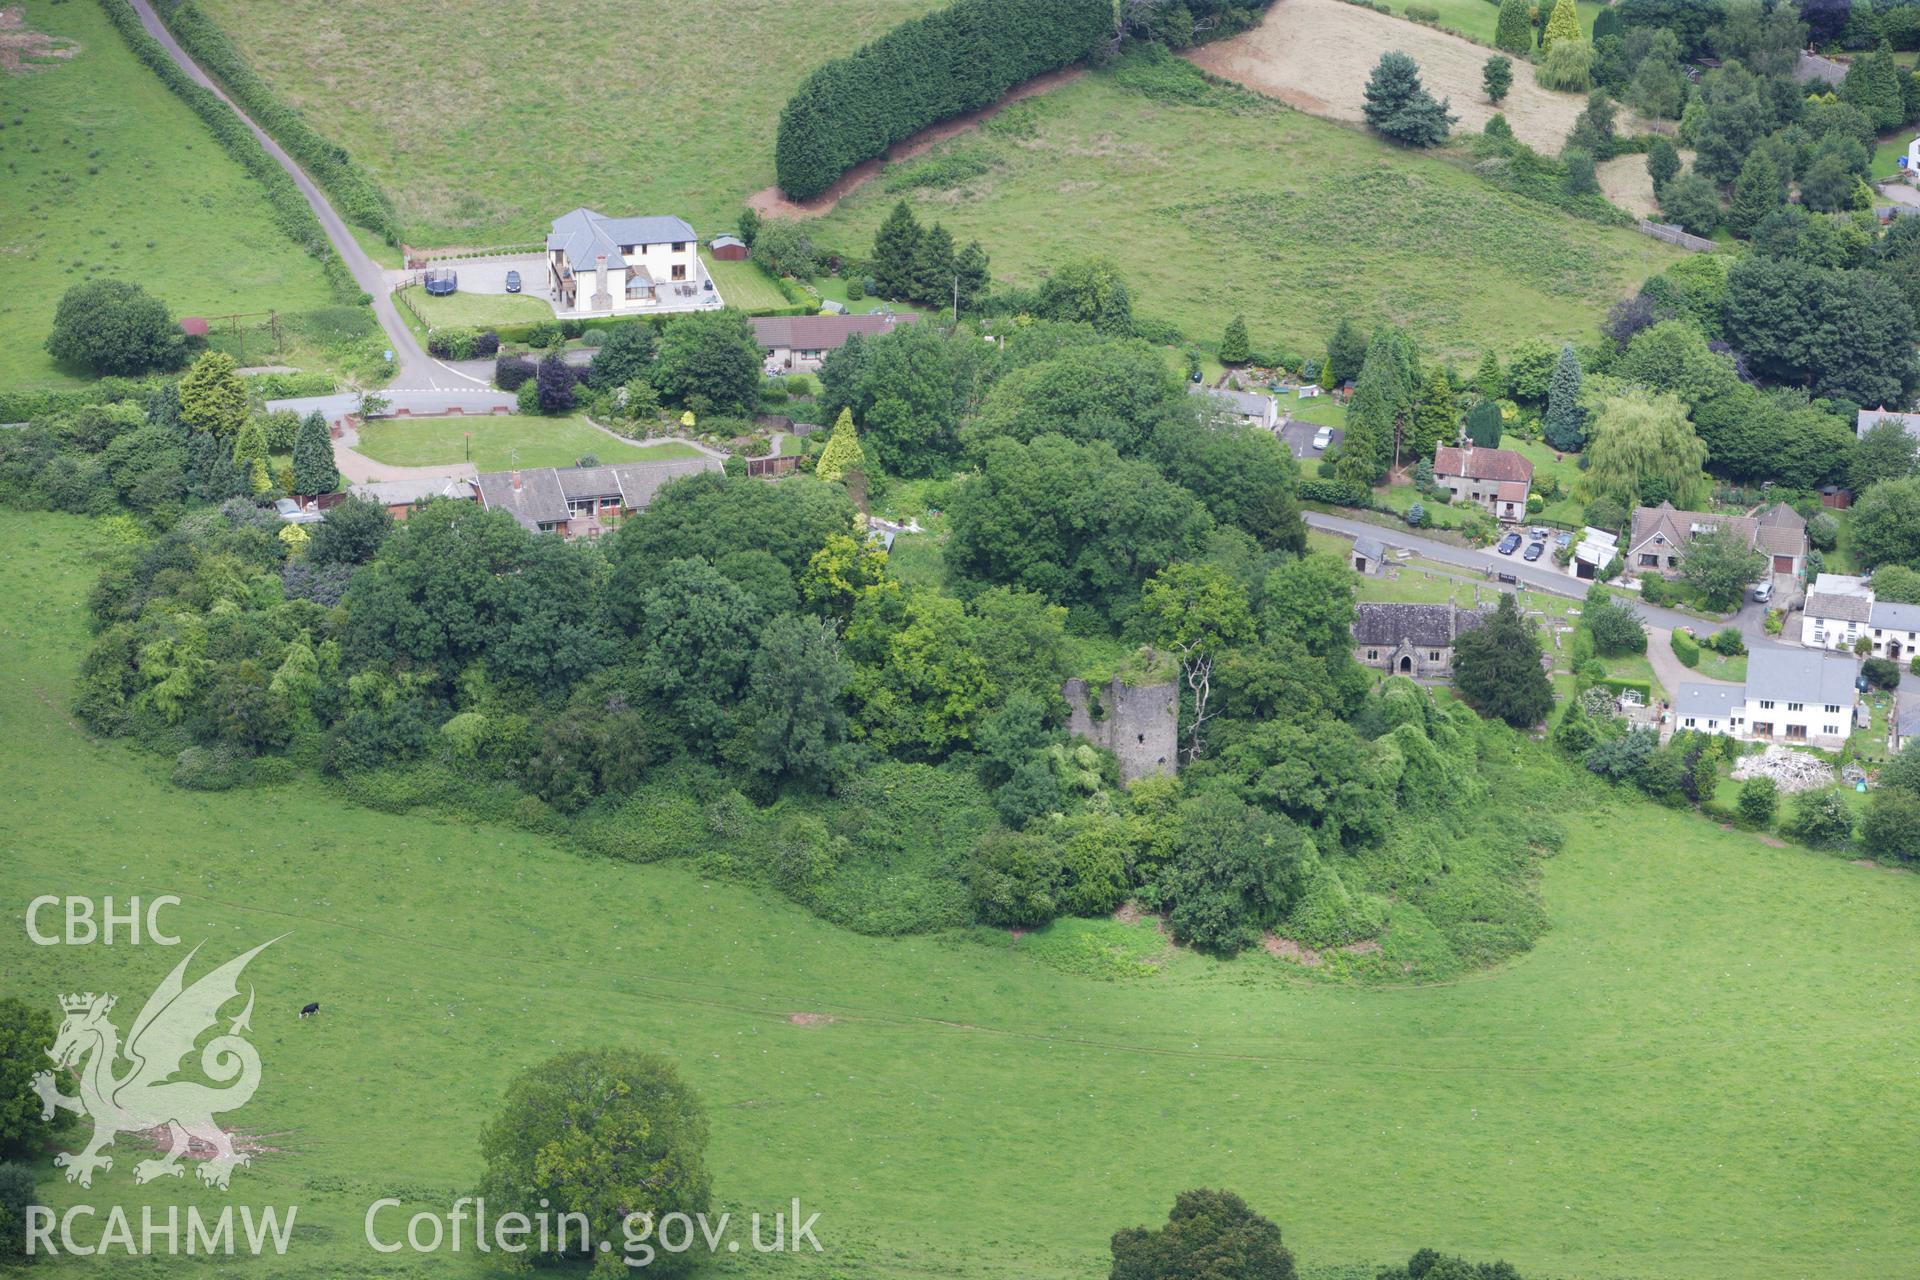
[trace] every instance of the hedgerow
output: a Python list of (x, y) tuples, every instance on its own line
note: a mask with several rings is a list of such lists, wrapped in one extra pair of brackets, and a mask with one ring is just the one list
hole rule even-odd
[(826, 63), (806, 78), (782, 111), (776, 142), (776, 178), (782, 190), (797, 200), (820, 194), (850, 168), (929, 125), (989, 105), (1018, 83), (1085, 58), (1114, 27), (1110, 0), (961, 0), (947, 8), (904, 23), (849, 56)]
[(170, 31), (197, 63), (222, 84), (230, 96), (310, 174), (328, 194), (339, 213), (350, 222), (377, 232), (388, 244), (400, 243), (400, 229), (387, 195), (353, 163), (345, 150), (318, 135), (298, 112), (277, 97), (235, 51), (224, 32), (189, 0), (177, 5), (159, 4), (157, 8)]
[(202, 119), (221, 146), (262, 185), (276, 226), (319, 262), (331, 288), (342, 300), (359, 299), (362, 292), (327, 237), (315, 214), (286, 171), (265, 150), (254, 135), (218, 95), (193, 80), (146, 31), (127, 0), (100, 0), (104, 12), (135, 54), (177, 96)]

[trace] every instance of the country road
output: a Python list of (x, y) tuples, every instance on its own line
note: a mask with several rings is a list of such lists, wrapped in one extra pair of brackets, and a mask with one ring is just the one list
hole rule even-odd
[[(1514, 575), (1523, 586), (1576, 599), (1585, 597), (1589, 584), (1566, 574), (1555, 567), (1544, 567), (1488, 551), (1460, 547), (1406, 531), (1309, 510), (1303, 515), (1308, 527), (1349, 537), (1364, 535), (1376, 538), (1388, 546), (1406, 549), (1438, 562), (1481, 573), (1489, 568)], [(1710, 632), (1722, 625), (1635, 600), (1631, 602), (1650, 627), (1666, 631), (1687, 627), (1699, 632)], [(1740, 628), (1750, 649), (1792, 647), (1764, 632), (1765, 607), (1747, 601), (1732, 622)]]
[(145, 28), (183, 70), (222, 99), (250, 129), (268, 153), (288, 173), (313, 210), (329, 240), (345, 262), (356, 283), (371, 297), (373, 309), (394, 354), (395, 373), (388, 388), (404, 390), (463, 390), (487, 384), (444, 365), (427, 354), (402, 319), (392, 299), (383, 268), (368, 255), (312, 178), (203, 71), (175, 40), (148, 0), (129, 0)]

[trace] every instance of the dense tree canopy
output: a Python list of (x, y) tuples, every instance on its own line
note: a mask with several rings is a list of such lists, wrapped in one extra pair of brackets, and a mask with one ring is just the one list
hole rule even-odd
[(187, 346), (183, 333), (162, 301), (151, 296), (137, 283), (114, 279), (94, 279), (70, 287), (60, 300), (45, 348), (57, 361), (101, 375), (132, 375), (177, 369), (185, 360)]

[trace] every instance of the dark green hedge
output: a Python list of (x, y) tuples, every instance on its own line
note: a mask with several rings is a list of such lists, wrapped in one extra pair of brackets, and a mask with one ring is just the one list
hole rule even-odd
[(400, 244), (400, 230), (389, 200), (370, 177), (353, 164), (347, 152), (318, 135), (299, 113), (278, 98), (245, 63), (234, 49), (223, 31), (190, 1), (173, 6), (163, 1), (155, 7), (178, 42), (285, 151), (326, 191), (338, 213), (348, 221), (376, 232), (389, 244)]
[(285, 170), (266, 151), (252, 132), (218, 95), (189, 77), (146, 30), (134, 10), (123, 0), (100, 0), (104, 13), (126, 41), (133, 53), (202, 119), (220, 145), (262, 185), (275, 222), (281, 231), (319, 261), (332, 289), (344, 301), (358, 301), (363, 293), (326, 235), (311, 207)]
[(776, 177), (781, 190), (794, 199), (809, 199), (825, 190), (848, 169), (931, 124), (992, 104), (1018, 83), (1085, 58), (1114, 30), (1112, 0), (960, 0), (949, 7), (902, 24), (848, 57), (827, 62), (804, 80), (782, 112), (776, 143)]

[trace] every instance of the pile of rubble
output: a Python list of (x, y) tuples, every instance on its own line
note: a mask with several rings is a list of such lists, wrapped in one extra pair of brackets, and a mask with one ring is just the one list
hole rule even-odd
[(1815, 790), (1831, 785), (1836, 778), (1832, 767), (1816, 756), (1782, 746), (1769, 745), (1763, 753), (1743, 756), (1736, 763), (1730, 776), (1738, 781), (1761, 776), (1772, 778), (1780, 792), (1791, 794)]

